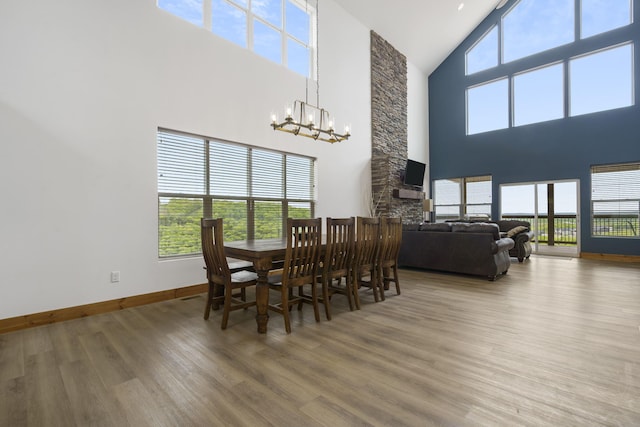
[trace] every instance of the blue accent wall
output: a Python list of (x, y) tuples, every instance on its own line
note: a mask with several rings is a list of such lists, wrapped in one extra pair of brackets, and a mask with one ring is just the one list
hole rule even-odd
[[(640, 106), (637, 99), (640, 86), (640, 53), (639, 0), (634, 1), (634, 24), (612, 31), (471, 75), (465, 77), (465, 52), (505, 14), (515, 2), (511, 0), (504, 8), (492, 12), (470, 35), (429, 77), (430, 176), (430, 180), (485, 175), (491, 175), (493, 184), (492, 218), (498, 218), (500, 214), (500, 185), (507, 183), (573, 179), (579, 179), (580, 185), (581, 251), (591, 253), (640, 255), (640, 239), (592, 237), (590, 229), (590, 166), (600, 164), (640, 162)], [(634, 41), (635, 80), (635, 106), (466, 136), (465, 100), (467, 87), (556, 61), (568, 59), (585, 52), (628, 41)]]

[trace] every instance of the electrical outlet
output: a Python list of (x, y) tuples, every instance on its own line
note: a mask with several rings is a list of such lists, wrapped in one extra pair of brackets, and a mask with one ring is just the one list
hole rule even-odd
[(120, 271), (112, 271), (111, 274), (111, 283), (115, 283), (120, 282)]

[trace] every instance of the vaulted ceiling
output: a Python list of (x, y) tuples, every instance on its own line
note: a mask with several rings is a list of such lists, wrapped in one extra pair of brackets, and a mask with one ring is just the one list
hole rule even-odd
[[(380, 35), (406, 56), (408, 60), (429, 76), (437, 67), (499, 3), (505, 2), (497, 0), (336, 0), (344, 9), (365, 25)], [(460, 4), (464, 5), (461, 9)]]

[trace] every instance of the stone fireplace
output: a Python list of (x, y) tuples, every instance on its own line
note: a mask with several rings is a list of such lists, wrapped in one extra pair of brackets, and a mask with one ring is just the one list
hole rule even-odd
[(423, 219), (422, 202), (424, 194), (404, 184), (402, 178), (407, 158), (407, 58), (375, 32), (371, 30), (371, 97), (372, 143), (371, 178), (372, 207), (377, 216), (402, 216), (404, 224), (419, 222)]

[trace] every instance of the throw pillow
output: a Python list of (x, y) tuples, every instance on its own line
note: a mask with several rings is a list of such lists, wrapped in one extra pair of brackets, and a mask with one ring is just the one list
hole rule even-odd
[(527, 227), (523, 226), (517, 226), (507, 231), (507, 237), (511, 238), (520, 233), (528, 230)]

